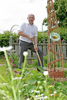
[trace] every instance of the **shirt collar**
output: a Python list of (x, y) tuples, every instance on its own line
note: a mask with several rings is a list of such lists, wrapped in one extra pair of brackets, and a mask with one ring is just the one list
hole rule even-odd
[(32, 26), (34, 26), (34, 23), (31, 25), (28, 23), (28, 25)]

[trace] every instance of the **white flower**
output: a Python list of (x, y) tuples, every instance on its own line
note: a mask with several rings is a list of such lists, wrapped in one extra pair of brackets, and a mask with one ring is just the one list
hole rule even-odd
[(40, 97), (40, 100), (44, 100), (44, 97)]
[(26, 100), (30, 100), (28, 97)]
[(38, 98), (38, 95), (36, 95), (32, 97)]
[(3, 83), (2, 85), (7, 85), (7, 83)]
[(1, 97), (4, 99), (5, 99), (5, 97)]
[(42, 97), (44, 94), (41, 94)]
[(34, 90), (35, 93), (40, 93), (40, 91)]
[(40, 91), (35, 91), (36, 93), (40, 93)]
[(29, 84), (25, 84), (22, 86), (27, 86)]
[(22, 79), (21, 77), (16, 77), (14, 78), (13, 79), (13, 80)]
[(0, 91), (3, 93), (4, 93), (4, 90)]
[(33, 90), (30, 92), (33, 93), (35, 91)]
[(55, 94), (58, 92), (54, 91), (54, 95)]
[(39, 85), (39, 89), (42, 89), (44, 87), (40, 86)]
[(47, 95), (46, 97), (45, 95), (44, 99), (48, 99)]
[(53, 96), (55, 94), (50, 94), (50, 96)]
[(23, 55), (26, 56), (28, 55), (28, 52), (24, 51), (26, 52), (23, 52)]
[(10, 47), (0, 47), (0, 51), (4, 51), (7, 50), (8, 51), (12, 49), (12, 46), (8, 46)]
[(38, 81), (38, 85), (40, 82), (41, 81)]
[(46, 83), (46, 81), (43, 82)]
[(45, 71), (44, 70), (43, 75), (47, 76), (48, 75), (48, 71)]
[(22, 90), (19, 90), (19, 94), (21, 91)]

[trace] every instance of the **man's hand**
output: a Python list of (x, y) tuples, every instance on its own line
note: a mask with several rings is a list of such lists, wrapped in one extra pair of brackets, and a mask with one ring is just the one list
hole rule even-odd
[(33, 41), (33, 37), (29, 36), (29, 38), (32, 42)]
[(34, 50), (37, 51), (38, 49), (38, 47), (36, 46), (34, 46)]
[(19, 31), (18, 34), (19, 35), (23, 37), (29, 38), (32, 42), (33, 41), (33, 37), (30, 36), (26, 34), (21, 31)]

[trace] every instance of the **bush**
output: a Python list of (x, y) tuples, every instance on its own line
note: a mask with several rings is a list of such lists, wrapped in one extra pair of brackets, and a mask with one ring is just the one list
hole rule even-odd
[[(10, 35), (12, 35), (13, 40), (16, 41), (16, 38), (19, 37), (18, 35), (14, 34), (10, 34), (10, 32), (9, 31), (5, 31), (4, 34), (0, 34), (0, 47), (6, 46), (4, 47), (9, 46), (9, 43)], [(0, 55), (4, 54), (2, 53), (4, 52), (0, 52)]]
[(10, 60), (11, 67), (16, 68), (18, 68), (18, 58), (13, 52), (12, 54), (9, 58), (9, 62)]
[(38, 32), (38, 42), (43, 43), (44, 38), (46, 43), (48, 38), (48, 33), (44, 32)]
[[(5, 46), (9, 46), (9, 40), (11, 33), (10, 35), (10, 31), (5, 31), (4, 34), (0, 34), (0, 45), (1, 47)], [(38, 32), (38, 42), (43, 43), (44, 38), (46, 43), (47, 43), (48, 37), (48, 32)], [(61, 39), (62, 42), (66, 42), (67, 44), (67, 29), (62, 27), (59, 28)], [(13, 34), (12, 33), (12, 37), (14, 41), (15, 43), (16, 41), (17, 36), (19, 39), (19, 35)], [(1, 55), (4, 53), (2, 52), (0, 54)]]

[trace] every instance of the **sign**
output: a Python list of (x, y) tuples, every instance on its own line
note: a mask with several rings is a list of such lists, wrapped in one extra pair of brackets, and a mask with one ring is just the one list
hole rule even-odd
[(53, 41), (59, 41), (60, 39), (60, 35), (58, 33), (54, 33), (54, 32), (50, 34), (50, 39)]

